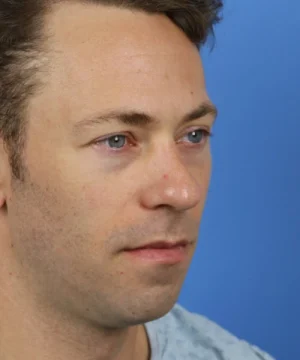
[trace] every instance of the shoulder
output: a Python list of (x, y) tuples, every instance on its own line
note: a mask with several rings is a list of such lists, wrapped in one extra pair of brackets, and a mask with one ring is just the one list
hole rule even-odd
[(161, 357), (168, 359), (180, 359), (184, 358), (188, 359), (227, 360), (276, 360), (268, 354), (256, 346), (252, 345), (245, 341), (238, 338), (204, 316), (199, 314), (190, 312), (177, 303), (168, 314), (161, 318), (146, 324), (149, 336), (155, 350), (158, 359)]

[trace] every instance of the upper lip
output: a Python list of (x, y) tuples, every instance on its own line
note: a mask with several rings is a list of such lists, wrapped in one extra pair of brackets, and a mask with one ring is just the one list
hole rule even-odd
[(187, 240), (183, 239), (184, 240), (172, 241), (157, 241), (145, 244), (138, 247), (132, 248), (128, 248), (124, 250), (131, 250), (149, 248), (155, 248), (166, 249), (178, 246), (185, 246), (189, 244), (189, 243)]

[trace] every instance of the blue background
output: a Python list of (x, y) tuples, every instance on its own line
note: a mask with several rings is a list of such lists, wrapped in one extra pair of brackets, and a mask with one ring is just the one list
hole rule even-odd
[(212, 145), (213, 163), (213, 175), (207, 202), (200, 229), (198, 246), (178, 301), (189, 310), (205, 315), (239, 337), (257, 345), (279, 360), (300, 360), (300, 354), (300, 140), (300, 119), (299, 115), (300, 89), (300, 0), (254, 0), (250, 1), (226, 0), (223, 13), (224, 21), (216, 27), (216, 44), (212, 53), (207, 46), (202, 51), (209, 95), (220, 111), (213, 133)]

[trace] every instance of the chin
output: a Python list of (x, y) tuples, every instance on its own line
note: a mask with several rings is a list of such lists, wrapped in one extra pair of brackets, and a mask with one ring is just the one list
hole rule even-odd
[(158, 319), (164, 316), (171, 311), (174, 305), (176, 304), (177, 298), (173, 300), (170, 297), (166, 300), (162, 301), (156, 300), (155, 302), (155, 298), (150, 302), (148, 302), (142, 309), (141, 305), (139, 309), (134, 308), (134, 315), (136, 318), (136, 324), (140, 324), (153, 321)]

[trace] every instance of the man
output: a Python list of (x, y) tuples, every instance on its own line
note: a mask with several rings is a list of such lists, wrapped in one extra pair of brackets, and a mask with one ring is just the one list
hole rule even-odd
[(145, 0), (101, 1), (0, 0), (0, 128), (1, 136), (0, 159), (0, 244), (1, 257), (0, 276), (0, 360), (7, 360), (142, 360), (176, 359), (229, 360), (271, 360), (270, 356), (256, 347), (238, 339), (201, 315), (190, 313), (176, 302), (194, 252), (211, 173), (211, 158), (209, 138), (216, 115), (216, 109), (207, 95), (199, 49), (219, 19), (220, 1)]

